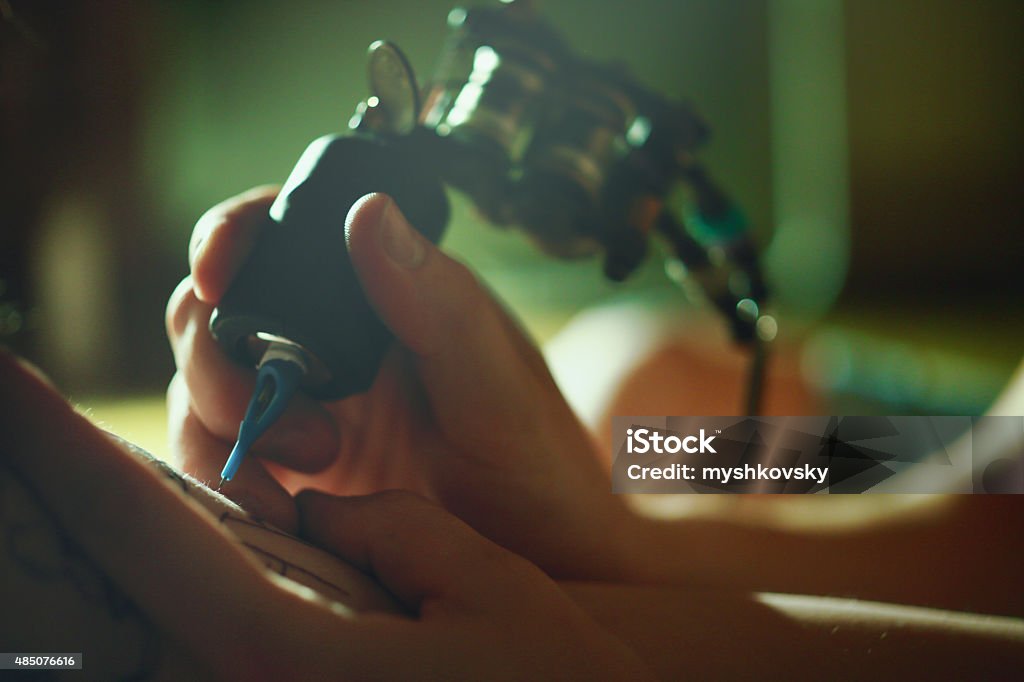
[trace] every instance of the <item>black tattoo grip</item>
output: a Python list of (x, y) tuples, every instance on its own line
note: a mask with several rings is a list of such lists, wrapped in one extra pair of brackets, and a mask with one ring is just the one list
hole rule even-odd
[(327, 136), (314, 141), (303, 154), (274, 203), (252, 253), (210, 319), (211, 333), (234, 360), (252, 367), (258, 359), (259, 338), (280, 337), (300, 345), (312, 355), (314, 368), (305, 391), (320, 400), (336, 400), (369, 389), (393, 337), (367, 301), (349, 258), (344, 237), (344, 222), (350, 208), (361, 196), (382, 191), (392, 197), (415, 228), (436, 244), (448, 220), (449, 206), (442, 185), (426, 159), (419, 159), (379, 138)]

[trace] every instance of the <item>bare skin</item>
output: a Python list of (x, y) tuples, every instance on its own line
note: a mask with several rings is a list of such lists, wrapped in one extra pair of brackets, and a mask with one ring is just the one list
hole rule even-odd
[[(119, 636), (127, 628), (145, 635), (121, 640), (124, 647), (96, 644), (85, 656), (89, 669), (102, 678), (104, 670), (177, 680), (184, 670), (198, 673), (187, 678), (238, 680), (324, 679), (649, 679), (651, 674), (627, 646), (596, 624), (536, 567), (485, 539), (439, 507), (411, 493), (397, 492), (348, 499), (306, 493), (297, 503), (307, 516), (306, 533), (347, 563), (370, 574), (394, 596), (405, 613), (361, 613), (270, 571), (230, 530), (163, 473), (131, 456), (123, 443), (116, 442), (79, 415), (35, 373), (6, 353), (0, 353), (0, 443), (2, 483), (20, 503), (4, 510), (4, 529), (9, 538), (21, 519), (47, 520), (30, 538), (37, 544), (59, 544), (60, 550), (22, 548), (20, 558), (58, 556), (54, 563), (65, 565), (72, 554), (79, 567), (65, 580), (25, 570), (39, 565), (6, 553), (0, 565), (19, 580), (1, 583), (4, 599), (41, 597), (48, 608), (3, 613), (3, 639), (33, 651), (51, 651), (54, 621), (63, 624), (68, 651), (79, 651), (85, 631), (97, 638)], [(44, 601), (67, 581), (78, 587), (93, 582), (103, 585), (135, 625), (126, 625), (88, 603), (89, 590), (64, 591), (69, 603)], [(15, 585), (35, 589), (21, 596), (9, 592)]]
[[(662, 679), (748, 678), (752, 674), (785, 679), (889, 678), (905, 675), (952, 679), (1017, 670), (1024, 661), (1024, 624), (1017, 620), (835, 599), (600, 583), (553, 583), (528, 563), (485, 540), (439, 508), (411, 494), (394, 492), (349, 499), (305, 492), (296, 501), (305, 535), (338, 558), (322, 557), (306, 543), (275, 534), (273, 543), (222, 522), (225, 513), (245, 518), (232, 504), (161, 466), (79, 417), (35, 372), (0, 353), (0, 396), (8, 408), (0, 413), (0, 534), (9, 539), (0, 555), (0, 599), (10, 607), (0, 619), (0, 637), (18, 650), (84, 651), (87, 675), (100, 679), (645, 679), (648, 667)], [(386, 586), (398, 602), (364, 601), (359, 604), (318, 582), (319, 593), (290, 581), (253, 543), (300, 569), (331, 576), (349, 592), (373, 589), (352, 573), (354, 566)]]
[[(526, 557), (554, 577), (733, 590), (808, 593), (1013, 615), (1024, 614), (1024, 592), (1008, 588), (1024, 570), (1024, 519), (1017, 498), (935, 498), (884, 506), (886, 513), (860, 513), (855, 523), (837, 523), (830, 500), (794, 500), (807, 509), (800, 524), (784, 522), (775, 505), (752, 499), (721, 513), (690, 515), (674, 521), (656, 520), (628, 509), (621, 498), (609, 494), (607, 459), (567, 405), (533, 343), (467, 269), (413, 233), (394, 258), (388, 250), (408, 226), (386, 197), (372, 196), (354, 206), (338, 248), (347, 248), (371, 302), (398, 339), (375, 385), (367, 394), (329, 405), (298, 399), (225, 492), (285, 528), (297, 527), (292, 492), (311, 486), (335, 494), (359, 494), (401, 486), (433, 499), (496, 542)], [(168, 331), (179, 369), (169, 391), (170, 426), (178, 465), (201, 480), (214, 480), (234, 437), (253, 382), (253, 373), (229, 362), (206, 330), (209, 315), (240, 265), (275, 190), (265, 187), (211, 209), (197, 224), (189, 257), (193, 273), (178, 287), (167, 307)], [(628, 395), (613, 403), (618, 413), (630, 413)], [(660, 375), (677, 386), (674, 376), (663, 368)], [(960, 560), (948, 562), (951, 547)]]

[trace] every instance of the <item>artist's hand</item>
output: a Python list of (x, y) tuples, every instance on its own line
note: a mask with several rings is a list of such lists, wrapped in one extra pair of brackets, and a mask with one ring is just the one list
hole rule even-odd
[(629, 647), (603, 630), (534, 565), (488, 541), (441, 508), (410, 493), (391, 491), (366, 497), (339, 498), (309, 491), (298, 496), (304, 535), (375, 577), (419, 618), (413, 623), (388, 615), (352, 625), (353, 637), (341, 637), (345, 672), (381, 670), (387, 679), (644, 680), (653, 678)]
[[(538, 350), (467, 268), (447, 256), (411, 229), (395, 205), (383, 195), (363, 199), (350, 213), (345, 232), (338, 227), (338, 249), (347, 248), (369, 300), (398, 339), (370, 392), (325, 406), (300, 395), (258, 444), (225, 492), (253, 511), (285, 527), (294, 527), (294, 507), (287, 491), (309, 486), (349, 495), (402, 487), (436, 500), (490, 538), (528, 558), (558, 577), (618, 578), (626, 571), (632, 519), (611, 489), (593, 443), (562, 398)], [(168, 306), (168, 330), (179, 370), (169, 389), (171, 441), (181, 467), (203, 480), (216, 481), (252, 391), (254, 372), (231, 363), (207, 331), (210, 314), (248, 253), (262, 215), (273, 198), (274, 190), (258, 190), (213, 208), (197, 225), (190, 254), (192, 274), (178, 287)]]

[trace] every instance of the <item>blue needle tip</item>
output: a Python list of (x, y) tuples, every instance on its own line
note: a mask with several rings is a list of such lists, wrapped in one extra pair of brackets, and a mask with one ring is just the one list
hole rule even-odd
[(233, 478), (243, 459), (257, 439), (281, 416), (291, 398), (299, 386), (305, 374), (305, 363), (299, 352), (293, 348), (274, 348), (280, 344), (271, 344), (260, 365), (255, 389), (239, 429), (238, 438), (221, 473), (221, 480), (217, 490)]

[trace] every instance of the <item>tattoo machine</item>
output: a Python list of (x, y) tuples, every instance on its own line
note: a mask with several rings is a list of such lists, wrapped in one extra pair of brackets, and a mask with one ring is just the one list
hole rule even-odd
[[(347, 212), (360, 197), (372, 192), (388, 193), (416, 228), (436, 243), (449, 219), (445, 185), (466, 194), (489, 223), (522, 228), (547, 253), (566, 258), (602, 253), (605, 275), (616, 282), (627, 278), (644, 259), (653, 234), (662, 239), (670, 255), (667, 269), (689, 292), (709, 301), (726, 317), (735, 340), (753, 351), (746, 412), (756, 414), (762, 383), (766, 342), (774, 335), (775, 322), (763, 312), (767, 294), (754, 241), (739, 209), (711, 179), (694, 154), (710, 135), (707, 127), (688, 105), (665, 98), (639, 84), (626, 70), (582, 58), (523, 1), (450, 12), (449, 32), (435, 77), (421, 89), (407, 59), (395, 45), (378, 41), (369, 47), (368, 72), (371, 96), (359, 104), (344, 134), (322, 137), (307, 147), (272, 206), (253, 252), (211, 318), (210, 329), (225, 351), (238, 362), (259, 368), (256, 389), (240, 427), (238, 441), (223, 470), (221, 483), (231, 480), (249, 447), (277, 419), (298, 387), (320, 400), (338, 400), (370, 388), (392, 337), (365, 298), (339, 236)], [(679, 216), (667, 207), (667, 197), (678, 189), (685, 191), (690, 207)]]

